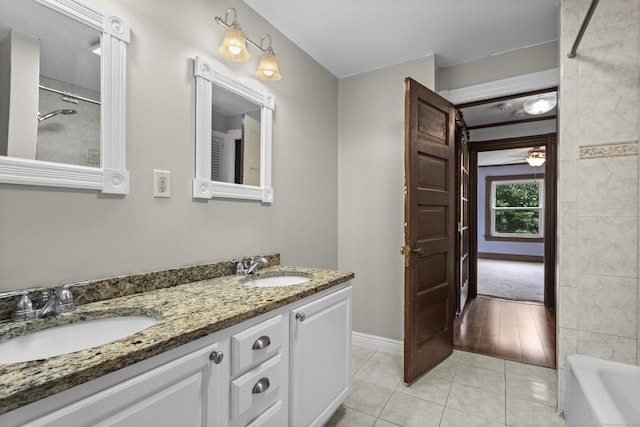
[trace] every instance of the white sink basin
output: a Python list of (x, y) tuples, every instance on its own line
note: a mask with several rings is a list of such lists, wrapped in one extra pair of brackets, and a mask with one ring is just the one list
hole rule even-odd
[(158, 320), (151, 317), (141, 316), (120, 316), (108, 318), (88, 320), (53, 327), (33, 332), (22, 336), (16, 337), (0, 343), (0, 364), (16, 363), (41, 359), (79, 351), (111, 342), (133, 334), (154, 325)]
[(311, 280), (309, 277), (302, 276), (288, 275), (281, 276), (275, 276), (258, 278), (246, 281), (241, 281), (241, 284), (245, 286), (256, 287), (271, 287), (288, 286), (300, 284), (307, 282)]

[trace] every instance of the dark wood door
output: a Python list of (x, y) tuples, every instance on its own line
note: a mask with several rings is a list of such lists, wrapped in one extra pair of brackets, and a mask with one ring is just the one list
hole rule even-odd
[(404, 381), (410, 383), (450, 355), (453, 349), (454, 283), (454, 263), (456, 232), (455, 177), (456, 168), (455, 151), (455, 110), (452, 104), (412, 79), (407, 77), (405, 84), (405, 242), (403, 249), (405, 260)]

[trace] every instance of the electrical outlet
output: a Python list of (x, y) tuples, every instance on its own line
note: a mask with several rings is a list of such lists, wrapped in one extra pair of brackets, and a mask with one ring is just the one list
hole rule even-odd
[(163, 198), (170, 198), (170, 191), (171, 187), (170, 182), (170, 172), (161, 170), (154, 170), (154, 191), (153, 193), (154, 197)]

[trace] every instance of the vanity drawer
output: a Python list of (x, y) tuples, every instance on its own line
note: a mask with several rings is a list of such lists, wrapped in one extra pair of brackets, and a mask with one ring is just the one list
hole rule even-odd
[(244, 419), (251, 419), (259, 414), (276, 401), (280, 396), (280, 388), (282, 380), (281, 354), (278, 354), (257, 367), (231, 382), (231, 419), (235, 420), (240, 417)]
[(282, 329), (286, 326), (282, 315), (278, 315), (245, 330), (232, 336), (231, 340), (232, 352), (232, 375), (237, 375), (250, 366), (261, 361), (265, 360), (278, 352), (282, 345), (284, 333)]
[(281, 399), (261, 414), (249, 424), (245, 427), (280, 427), (286, 424), (283, 419), (283, 403)]

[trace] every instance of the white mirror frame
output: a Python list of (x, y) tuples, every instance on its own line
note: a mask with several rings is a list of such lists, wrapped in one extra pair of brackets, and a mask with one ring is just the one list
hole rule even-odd
[[(252, 200), (258, 200), (267, 203), (273, 202), (273, 189), (271, 185), (272, 157), (272, 118), (275, 107), (275, 99), (273, 95), (260, 92), (216, 71), (202, 57), (195, 57), (194, 74), (196, 78), (196, 163), (195, 178), (193, 182), (193, 197), (198, 199), (225, 198)], [(261, 155), (260, 186), (254, 186), (216, 181), (211, 181), (211, 151), (212, 89), (213, 85), (220, 87), (259, 106), (261, 110)]]
[(130, 40), (130, 26), (128, 20), (93, 8), (77, 0), (33, 0), (102, 33), (101, 50), (101, 130), (100, 134), (101, 146), (101, 168), (0, 156), (0, 183), (44, 186), (99, 190), (104, 193), (129, 194), (129, 173), (125, 168), (125, 72), (126, 46)]

